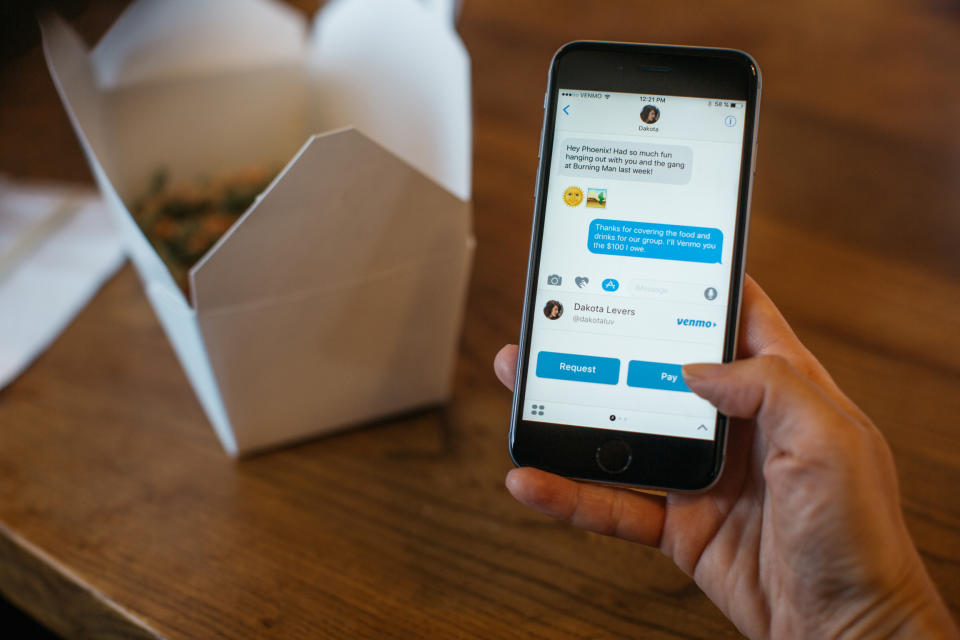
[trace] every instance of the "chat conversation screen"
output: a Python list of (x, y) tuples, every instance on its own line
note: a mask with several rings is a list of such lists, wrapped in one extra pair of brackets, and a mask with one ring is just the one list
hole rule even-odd
[(590, 253), (656, 259), (711, 263), (720, 263), (723, 234), (719, 229), (713, 228), (600, 219), (595, 219), (590, 224), (587, 243)]
[(714, 438), (717, 411), (685, 386), (680, 369), (688, 362), (721, 362), (729, 314), (732, 258), (740, 187), (741, 150), (744, 143), (745, 102), (711, 97), (687, 97), (561, 88), (554, 109), (556, 115), (550, 153), (543, 158), (549, 165), (537, 205), (544, 207), (537, 273), (531, 300), (532, 326), (524, 363), (527, 373), (520, 400), (525, 420), (708, 440)]
[(648, 144), (576, 139), (568, 139), (562, 143), (563, 162), (559, 172), (563, 175), (613, 179), (657, 182), (673, 184), (687, 184), (692, 174), (693, 156), (692, 149), (686, 146), (663, 144)]

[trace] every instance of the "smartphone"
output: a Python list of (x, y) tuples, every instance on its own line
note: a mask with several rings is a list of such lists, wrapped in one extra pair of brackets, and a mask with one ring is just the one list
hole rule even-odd
[(727, 418), (685, 386), (680, 370), (683, 363), (731, 361), (735, 354), (756, 143), (761, 76), (756, 62), (747, 54), (736, 50), (584, 41), (564, 45), (552, 59), (544, 105), (545, 112), (509, 444), (513, 462), (582, 480), (682, 491), (702, 491), (718, 480), (724, 460)]

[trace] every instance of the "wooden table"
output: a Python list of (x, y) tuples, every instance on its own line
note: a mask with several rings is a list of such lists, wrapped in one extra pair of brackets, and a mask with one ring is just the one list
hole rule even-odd
[[(580, 37), (741, 47), (757, 56), (765, 78), (749, 270), (769, 291), (801, 336), (887, 435), (895, 451), (907, 521), (932, 575), (956, 616), (960, 609), (960, 258), (960, 126), (960, 36), (956, 12), (944, 1), (846, 3), (812, 0), (787, 8), (778, 3), (467, 1), (460, 28), (473, 60), (475, 96), (475, 226), (479, 243), (453, 402), (446, 408), (381, 423), (241, 462), (224, 456), (130, 267), (124, 268), (39, 361), (0, 395), (0, 593), (67, 637), (218, 638), (516, 638), (724, 638), (738, 634), (693, 584), (657, 552), (554, 523), (515, 504), (503, 487), (509, 395), (492, 376), (490, 362), (498, 347), (517, 338), (547, 60), (560, 43)], [(35, 46), (0, 69), (0, 170), (18, 176), (90, 181), (87, 167)], [(91, 42), (110, 24), (124, 3), (99, 2), (79, 11), (72, 20)]]

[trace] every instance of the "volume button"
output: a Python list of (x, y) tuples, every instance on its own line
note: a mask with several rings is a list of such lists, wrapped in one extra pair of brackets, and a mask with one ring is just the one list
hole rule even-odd
[(541, 157), (543, 143), (544, 137), (544, 129), (542, 126), (540, 140), (539, 142), (537, 155), (538, 159)]

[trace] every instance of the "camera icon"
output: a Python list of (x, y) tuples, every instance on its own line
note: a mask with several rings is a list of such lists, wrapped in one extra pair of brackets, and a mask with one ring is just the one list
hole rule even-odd
[(562, 286), (562, 277), (556, 274), (552, 274), (547, 277), (547, 285), (552, 286)]

